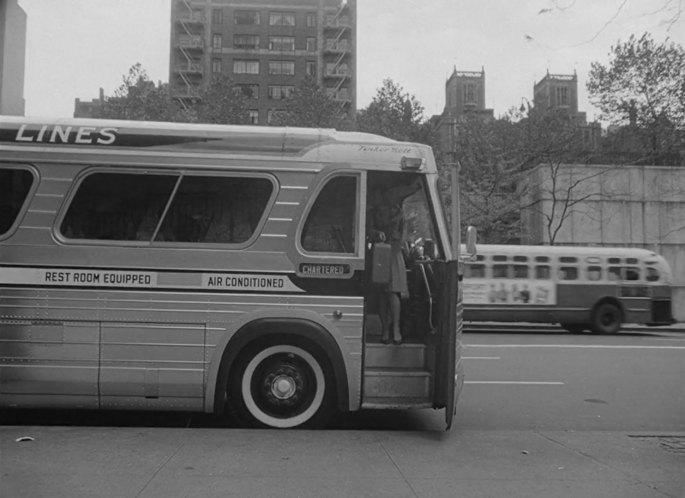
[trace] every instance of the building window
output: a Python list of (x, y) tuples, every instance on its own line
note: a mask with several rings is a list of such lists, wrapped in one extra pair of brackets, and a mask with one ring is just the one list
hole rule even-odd
[(475, 104), (477, 103), (475, 87), (474, 83), (466, 83), (463, 88), (464, 100), (464, 104)]
[(249, 84), (239, 84), (235, 86), (245, 98), (250, 99), (255, 99), (255, 100), (259, 98), (259, 85)]
[(222, 71), (222, 60), (219, 58), (213, 58), (212, 61), (212, 73), (221, 73)]
[(306, 61), (305, 64), (305, 70), (307, 75), (309, 76), (316, 77), (317, 75), (317, 66), (315, 61)]
[(332, 63), (326, 63), (326, 75), (333, 76), (340, 76), (348, 74), (348, 65), (344, 63), (340, 64)]
[(212, 12), (212, 23), (214, 26), (218, 26), (222, 25), (223, 21), (223, 10), (221, 9), (213, 9)]
[(308, 37), (306, 40), (306, 51), (309, 52), (316, 52), (317, 48), (316, 38), (312, 37)]
[(295, 37), (284, 37), (274, 36), (269, 38), (269, 51), (278, 51), (295, 52)]
[(221, 49), (223, 45), (222, 35), (218, 34), (214, 34), (212, 37), (212, 48), (215, 50), (221, 50)]
[(234, 48), (239, 49), (243, 49), (247, 50), (254, 49), (258, 49), (260, 41), (259, 36), (255, 35), (234, 35), (233, 40), (233, 44)]
[(269, 26), (295, 26), (295, 14), (291, 12), (271, 12), (269, 18)]
[(234, 18), (234, 23), (237, 25), (260, 25), (260, 17), (258, 11), (244, 10), (235, 11)]
[(294, 86), (273, 85), (268, 88), (268, 99), (278, 100), (285, 99), (289, 98), (292, 94), (294, 90)]
[(310, 28), (318, 26), (317, 25), (317, 14), (314, 12), (308, 12), (306, 15), (306, 26)]
[(258, 110), (254, 109), (250, 109), (249, 111), (248, 109), (248, 118), (251, 124), (256, 125), (258, 124), (258, 118), (259, 114)]
[(259, 61), (251, 60), (235, 60), (233, 63), (233, 74), (259, 74)]
[(269, 61), (269, 75), (295, 75), (295, 65), (294, 61)]
[(557, 87), (556, 90), (556, 101), (558, 106), (568, 106), (569, 104), (568, 93), (568, 88), (566, 87)]

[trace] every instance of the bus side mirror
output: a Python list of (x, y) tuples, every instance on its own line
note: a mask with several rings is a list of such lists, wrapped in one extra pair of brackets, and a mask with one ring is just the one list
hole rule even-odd
[(384, 243), (375, 243), (372, 248), (371, 261), (371, 283), (377, 285), (387, 285), (391, 280), (391, 270), (392, 254), (390, 244)]
[(476, 244), (477, 240), (477, 231), (476, 227), (470, 226), (467, 228), (466, 239), (466, 256), (469, 258), (474, 258), (477, 253), (477, 248)]

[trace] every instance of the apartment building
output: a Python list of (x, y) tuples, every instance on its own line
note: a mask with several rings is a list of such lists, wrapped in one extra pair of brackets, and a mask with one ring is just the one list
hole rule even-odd
[(0, 0), (0, 114), (11, 115), (23, 115), (25, 111), (24, 87), (25, 65), (27, 15), (16, 0)]
[(268, 124), (274, 113), (282, 109), (284, 101), (307, 75), (315, 78), (320, 87), (328, 94), (353, 118), (356, 107), (356, 0), (172, 0), (171, 18), (170, 87), (173, 96), (185, 105), (199, 98), (202, 89), (206, 87), (215, 75), (228, 75), (250, 102), (250, 116), (254, 124)]

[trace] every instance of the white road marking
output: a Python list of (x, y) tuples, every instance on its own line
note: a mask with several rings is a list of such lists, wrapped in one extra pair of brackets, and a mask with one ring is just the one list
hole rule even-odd
[(466, 359), (487, 360), (497, 360), (501, 359), (501, 357), (493, 356), (484, 356), (480, 357), (474, 356), (462, 356), (462, 359)]
[(486, 344), (466, 344), (465, 348), (540, 348), (579, 349), (647, 349), (670, 350), (685, 350), (685, 346), (657, 346), (621, 345), (584, 345), (562, 344), (557, 345), (551, 344), (494, 344), (490, 345)]
[(488, 384), (511, 385), (564, 385), (564, 382), (560, 382), (548, 381), (550, 382), (542, 381), (465, 381), (464, 384)]

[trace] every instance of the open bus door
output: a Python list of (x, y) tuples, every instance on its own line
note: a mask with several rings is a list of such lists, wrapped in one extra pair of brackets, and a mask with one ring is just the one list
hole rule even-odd
[[(451, 189), (453, 194), (450, 217), (451, 227), (452, 260), (446, 262), (439, 266), (441, 296), (439, 309), (440, 317), (439, 344), (436, 372), (443, 372), (445, 376), (435, 376), (435, 407), (445, 406), (446, 431), (450, 429), (456, 412), (456, 405), (464, 383), (464, 371), (462, 357), (463, 299), (463, 264), (461, 258), (461, 241), (459, 219), (459, 164), (456, 164), (451, 175)], [(466, 257), (475, 257), (477, 232), (473, 226), (467, 229)]]

